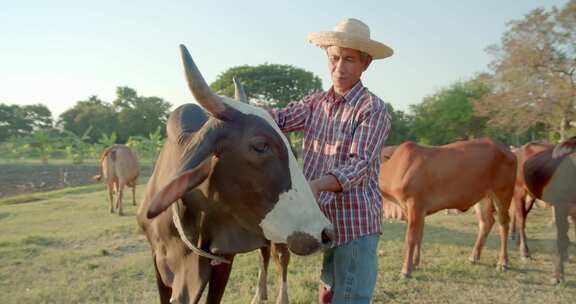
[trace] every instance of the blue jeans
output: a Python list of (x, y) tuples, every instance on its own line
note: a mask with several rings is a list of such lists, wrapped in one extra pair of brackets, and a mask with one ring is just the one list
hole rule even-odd
[(333, 292), (332, 304), (351, 304), (370, 303), (376, 282), (378, 267), (377, 246), (379, 239), (379, 234), (371, 234), (337, 247), (331, 248), (324, 253), (321, 275), (321, 282)]

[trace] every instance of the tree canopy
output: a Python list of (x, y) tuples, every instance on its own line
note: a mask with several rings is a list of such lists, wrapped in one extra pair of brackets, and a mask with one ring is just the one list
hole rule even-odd
[(118, 87), (116, 92), (117, 98), (111, 103), (100, 100), (97, 96), (90, 96), (87, 100), (79, 101), (70, 109), (60, 115), (60, 123), (63, 129), (74, 133), (77, 135), (85, 134), (86, 131), (92, 128), (88, 135), (89, 141), (94, 143), (101, 139), (103, 135), (108, 135), (114, 132), (118, 133), (118, 142), (124, 142), (131, 136), (145, 136), (156, 131), (160, 127), (164, 133), (164, 125), (169, 114), (171, 104), (158, 97), (151, 97), (139, 96), (135, 90), (128, 87)]
[(458, 82), (445, 89), (444, 89), (433, 95), (424, 98), (423, 102), (411, 107), (414, 116), (413, 118), (412, 131), (417, 138), (423, 143), (436, 145), (449, 143), (461, 139), (478, 137), (484, 135), (486, 124), (486, 118), (477, 116), (474, 109), (474, 102), (489, 92), (489, 88), (482, 82), (482, 74), (476, 78), (465, 82)]
[(263, 102), (273, 107), (283, 107), (292, 101), (297, 101), (314, 92), (322, 89), (322, 84), (320, 78), (312, 73), (290, 65), (268, 64), (264, 64), (256, 66), (243, 66), (233, 67), (220, 74), (218, 78), (210, 85), (212, 89), (222, 95), (234, 97), (234, 86), (231, 78), (235, 76), (241, 80), (246, 90), (249, 99), (254, 99), (258, 101)]
[(92, 126), (91, 132), (89, 132), (88, 136), (91, 142), (97, 142), (100, 137), (101, 139), (102, 134), (109, 134), (118, 129), (118, 118), (113, 106), (110, 103), (103, 101), (96, 96), (91, 96), (86, 100), (78, 101), (72, 108), (66, 111), (61, 114), (59, 123), (63, 129), (72, 132), (77, 135), (85, 134)]
[(49, 109), (44, 105), (38, 104), (22, 106), (0, 103), (0, 142), (4, 141), (13, 136), (23, 136), (28, 135), (37, 130), (44, 130), (51, 129), (53, 124), (52, 115)]
[(494, 92), (484, 97), (478, 112), (491, 115), (490, 123), (506, 128), (518, 134), (524, 132), (538, 124), (543, 124), (556, 131), (561, 139), (565, 137), (565, 129), (574, 118), (576, 102), (576, 0), (571, 0), (562, 9), (554, 8), (548, 11), (540, 8), (532, 11), (522, 19), (511, 21), (499, 44), (491, 46), (488, 50), (492, 57), (491, 67), (493, 72), (492, 81)]
[(171, 104), (163, 99), (158, 97), (150, 97), (138, 96), (135, 90), (127, 87), (118, 87), (116, 92), (117, 96), (113, 103), (118, 112), (118, 122), (119, 126), (118, 131), (119, 138), (124, 142), (131, 136), (148, 136), (148, 134), (153, 133), (159, 128), (162, 135), (165, 135), (165, 124), (168, 118)]

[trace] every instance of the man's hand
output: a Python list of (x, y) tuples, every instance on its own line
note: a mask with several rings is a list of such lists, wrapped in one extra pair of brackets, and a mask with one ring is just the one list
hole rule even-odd
[(342, 187), (334, 175), (329, 174), (313, 180), (309, 182), (310, 187), (315, 197), (317, 202), (321, 191), (336, 192), (341, 191)]
[(315, 199), (318, 203), (319, 196), (321, 191), (319, 187), (319, 179), (316, 179), (311, 181), (310, 180), (309, 184)]

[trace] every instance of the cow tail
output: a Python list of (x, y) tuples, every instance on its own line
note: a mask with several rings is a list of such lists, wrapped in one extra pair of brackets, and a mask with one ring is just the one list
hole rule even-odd
[(91, 178), (96, 181), (100, 181), (102, 177), (103, 174), (102, 169), (102, 163), (106, 157), (115, 147), (116, 146), (111, 146), (107, 148), (102, 152), (99, 163), (99, 174), (96, 175)]

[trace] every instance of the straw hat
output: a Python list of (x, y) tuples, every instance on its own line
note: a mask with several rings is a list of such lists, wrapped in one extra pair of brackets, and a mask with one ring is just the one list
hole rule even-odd
[(393, 50), (389, 47), (379, 42), (370, 39), (370, 31), (368, 26), (360, 20), (352, 18), (348, 18), (338, 23), (332, 32), (313, 32), (308, 35), (308, 40), (315, 45), (324, 48), (330, 46), (336, 46), (354, 49), (367, 53), (374, 59), (382, 59), (390, 56), (393, 54)]

